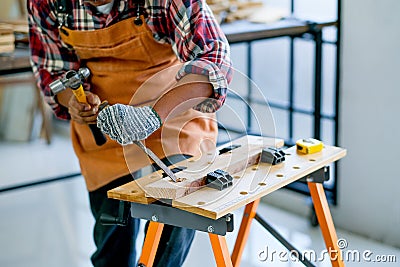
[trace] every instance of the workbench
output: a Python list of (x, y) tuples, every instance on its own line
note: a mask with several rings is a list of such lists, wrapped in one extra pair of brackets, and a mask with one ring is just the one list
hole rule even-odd
[[(261, 198), (293, 182), (302, 180), (308, 185), (325, 242), (328, 251), (340, 251), (337, 244), (338, 240), (322, 183), (329, 179), (328, 165), (346, 156), (346, 150), (338, 147), (325, 145), (321, 152), (310, 154), (302, 154), (298, 153), (295, 146), (285, 149), (285, 160), (277, 164), (265, 163), (260, 161), (261, 150), (271, 147), (276, 148), (283, 146), (283, 141), (278, 139), (247, 135), (216, 148), (175, 164), (171, 168), (179, 171), (175, 174), (183, 181), (176, 183), (162, 175), (162, 171), (157, 171), (121, 186), (108, 191), (108, 197), (120, 201), (119, 217), (110, 217), (104, 214), (103, 222), (121, 224), (127, 220), (127, 216), (149, 220), (150, 222), (139, 263), (140, 266), (152, 266), (164, 224), (188, 228), (208, 233), (210, 238), (217, 266), (239, 266), (243, 250), (248, 237), (251, 224), (253, 219), (257, 220), (290, 250), (297, 250), (255, 212)], [(233, 185), (220, 191), (204, 183), (205, 174), (216, 169), (221, 169), (228, 172), (233, 178)], [(244, 213), (235, 246), (231, 256), (228, 250), (225, 235), (233, 230), (233, 217), (232, 212), (245, 206)], [(332, 259), (332, 266), (344, 266), (342, 259)], [(306, 259), (299, 258), (307, 266), (315, 266)], [(162, 190), (154, 190), (155, 186)]]
[(30, 63), (29, 58), (30, 53), (27, 46), (22, 46), (24, 47), (16, 47), (16, 48), (13, 53), (8, 54), (0, 55), (0, 76), (6, 75), (17, 74), (26, 72), (30, 72), (32, 71)]

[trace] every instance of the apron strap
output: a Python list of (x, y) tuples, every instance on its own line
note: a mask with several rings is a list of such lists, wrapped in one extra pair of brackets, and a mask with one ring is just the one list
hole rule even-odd
[[(69, 22), (68, 20), (70, 15), (73, 15), (69, 12), (72, 12), (71, 2), (67, 0), (57, 0), (56, 4), (56, 8), (57, 18), (59, 25), (59, 29), (63, 26), (69, 27)], [(140, 14), (146, 16), (147, 14), (145, 7), (144, 9), (145, 1), (143, 0), (135, 0), (132, 2), (136, 3), (137, 8), (136, 13), (136, 17), (135, 24), (140, 25), (143, 23), (140, 18)]]
[(143, 0), (136, 0), (132, 1), (136, 4), (136, 17), (134, 21), (135, 25), (140, 26), (144, 23), (143, 22), (141, 18), (141, 15), (146, 16), (147, 14), (145, 7), (144, 9), (145, 1)]
[(68, 26), (68, 20), (70, 13), (71, 11), (72, 13), (72, 9), (70, 1), (66, 0), (58, 0), (56, 4), (57, 19), (59, 24), (59, 28), (61, 28), (63, 26)]

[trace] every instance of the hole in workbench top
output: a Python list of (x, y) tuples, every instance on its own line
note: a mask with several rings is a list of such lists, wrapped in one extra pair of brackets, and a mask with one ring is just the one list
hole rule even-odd
[(315, 162), (317, 160), (315, 159), (309, 159), (310, 162)]
[(202, 201), (200, 201), (196, 204), (201, 205), (205, 205), (206, 203)]
[(277, 174), (276, 176), (279, 178), (283, 178), (285, 176), (282, 174)]
[(136, 190), (133, 190), (130, 192), (134, 194), (137, 193), (139, 192)]
[(293, 166), (293, 169), (300, 169), (300, 167), (298, 166)]
[(253, 167), (252, 170), (254, 171), (258, 170), (258, 167)]
[(240, 194), (243, 195), (247, 195), (249, 193), (245, 191), (241, 191)]
[(234, 176), (233, 177), (233, 178), (238, 179), (242, 178), (240, 177), (242, 176), (236, 175)]
[(285, 156), (290, 156), (292, 154), (288, 153), (285, 153)]
[(261, 181), (258, 185), (262, 186), (266, 186), (266, 183), (262, 182)]

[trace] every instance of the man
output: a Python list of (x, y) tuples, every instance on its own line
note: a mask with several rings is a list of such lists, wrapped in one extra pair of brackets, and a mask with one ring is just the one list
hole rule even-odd
[[(231, 65), (228, 44), (205, 1), (147, 0), (108, 0), (96, 1), (78, 0), (74, 1), (28, 0), (30, 35), (31, 61), (34, 73), (47, 101), (58, 118), (71, 120), (71, 138), (89, 193), (92, 212), (96, 220), (94, 238), (97, 250), (91, 257), (94, 266), (134, 266), (136, 255), (134, 247), (139, 223), (138, 219), (131, 219), (127, 227), (103, 226), (98, 220), (102, 213), (117, 213), (119, 202), (107, 199), (106, 191), (140, 176), (141, 169), (149, 164), (148, 158), (135, 145), (129, 146), (133, 141), (141, 140), (160, 157), (167, 157), (171, 162), (176, 155), (194, 155), (210, 140), (215, 143), (217, 130), (214, 112), (224, 103), (228, 83), (231, 78)], [(174, 227), (165, 227), (156, 257), (154, 266), (181, 266), (187, 254), (195, 231)], [(79, 103), (68, 89), (54, 96), (49, 88), (51, 82), (61, 77), (69, 70), (77, 70), (82, 67), (90, 68), (91, 75), (85, 85), (87, 104)], [(87, 124), (97, 123), (99, 128), (109, 136), (104, 146), (97, 146)], [(106, 99), (111, 105), (98, 114), (99, 104)]]

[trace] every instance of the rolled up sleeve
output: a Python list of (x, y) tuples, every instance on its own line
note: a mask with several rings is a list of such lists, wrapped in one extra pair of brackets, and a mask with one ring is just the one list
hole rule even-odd
[(230, 48), (227, 40), (218, 23), (204, 0), (188, 0), (184, 1), (171, 1), (168, 8), (169, 12), (168, 23), (169, 28), (173, 29), (170, 36), (173, 50), (177, 56), (184, 64), (177, 74), (177, 80), (188, 74), (198, 74), (208, 76), (208, 80), (212, 84), (214, 92), (212, 96), (194, 108), (202, 112), (209, 113), (217, 111), (223, 104), (227, 95), (228, 85), (232, 78), (232, 65), (230, 57)]

